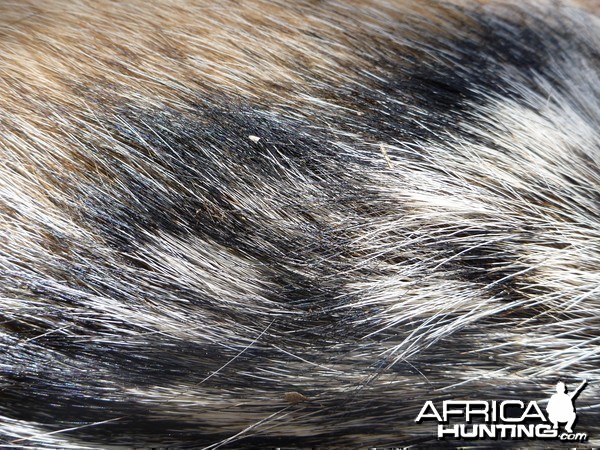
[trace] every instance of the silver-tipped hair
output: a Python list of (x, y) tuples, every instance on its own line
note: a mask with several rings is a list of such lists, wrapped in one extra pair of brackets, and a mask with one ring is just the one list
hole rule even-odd
[[(431, 425), (414, 423), (423, 402), (450, 399), (547, 400), (559, 379), (572, 386), (587, 378), (589, 384), (577, 400), (579, 430), (589, 433), (588, 445), (600, 445), (600, 25), (596, 4), (555, 2), (279, 1), (32, 1), (0, 3), (0, 443), (10, 448), (190, 447), (194, 448), (439, 446)], [(543, 446), (548, 442), (506, 441), (492, 444)]]

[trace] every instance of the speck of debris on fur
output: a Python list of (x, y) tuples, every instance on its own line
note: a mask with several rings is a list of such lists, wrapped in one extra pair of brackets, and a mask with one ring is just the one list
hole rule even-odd
[(391, 159), (389, 157), (384, 144), (382, 142), (380, 145), (380, 149), (390, 169), (394, 167), (393, 166)]
[(259, 141), (261, 138), (257, 136), (253, 135), (249, 135), (248, 137), (251, 141), (255, 143), (259, 142)]
[(292, 404), (296, 404), (308, 401), (310, 399), (309, 398), (302, 394), (297, 392), (288, 392), (284, 394), (284, 400), (289, 403)]

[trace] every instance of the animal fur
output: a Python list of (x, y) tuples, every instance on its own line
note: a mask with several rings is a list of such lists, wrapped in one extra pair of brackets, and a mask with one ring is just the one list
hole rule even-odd
[[(428, 1), (187, 1), (32, 0), (0, 4), (0, 442), (9, 448), (203, 447), (207, 448), (324, 447), (353, 448), (438, 445), (432, 425), (414, 423), (423, 402), (450, 399), (548, 399), (558, 378), (573, 386), (584, 378), (590, 382), (577, 401), (577, 430), (589, 433), (588, 445), (600, 445), (600, 22), (596, 3)], [(546, 442), (502, 441), (492, 445), (545, 446)]]

